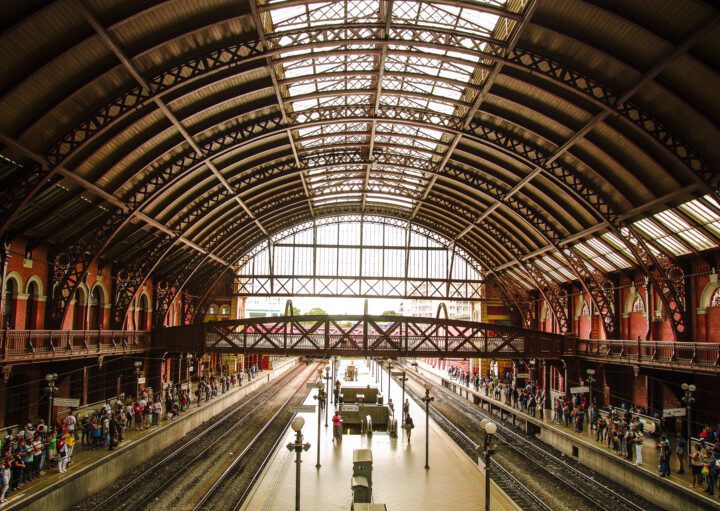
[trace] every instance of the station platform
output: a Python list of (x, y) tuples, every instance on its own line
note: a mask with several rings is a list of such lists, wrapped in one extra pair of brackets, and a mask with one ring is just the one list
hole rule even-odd
[[(493, 403), (495, 407), (508, 411), (520, 419), (542, 425), (546, 431), (551, 431), (558, 435), (570, 438), (575, 442), (593, 448), (594, 451), (625, 465), (631, 470), (637, 470), (658, 484), (668, 485), (675, 491), (682, 492), (707, 505), (711, 508), (720, 509), (720, 492), (716, 491), (714, 496), (710, 496), (704, 492), (706, 484), (693, 489), (691, 471), (687, 461), (687, 453), (684, 459), (684, 474), (678, 474), (679, 464), (675, 446), (675, 437), (669, 436), (673, 451), (670, 464), (671, 473), (669, 477), (661, 478), (659, 474), (659, 455), (658, 444), (660, 436), (652, 436), (646, 433), (642, 454), (642, 465), (635, 465), (635, 452), (632, 453), (632, 462), (616, 454), (608, 446), (606, 441), (596, 441), (596, 430), (591, 430), (587, 421), (584, 425), (584, 431), (580, 433), (575, 432), (572, 424), (568, 427), (553, 421), (553, 415), (551, 410), (545, 410), (544, 417), (540, 419), (539, 411), (535, 417), (518, 409), (506, 404), (503, 399), (497, 400), (490, 396), (485, 396), (483, 390), (475, 391), (474, 387), (465, 385), (455, 380), (451, 380), (446, 371), (435, 368), (423, 362), (418, 361), (417, 366), (421, 371), (439, 383), (445, 381), (462, 390), (466, 397), (477, 396), (484, 401)], [(624, 480), (618, 477), (617, 482), (624, 484)]]
[[(388, 510), (410, 510), (451, 509), (455, 511), (484, 509), (484, 476), (480, 469), (434, 421), (430, 420), (429, 453), (429, 470), (425, 470), (425, 412), (410, 398), (410, 414), (415, 424), (409, 443), (404, 430), (399, 429), (397, 438), (391, 438), (386, 432), (375, 432), (371, 437), (357, 434), (345, 434), (340, 444), (333, 443), (331, 418), (335, 408), (334, 404), (329, 404), (327, 429), (323, 413), (320, 429), (320, 468), (316, 468), (317, 457), (318, 425), (317, 413), (300, 413), (305, 420), (303, 429), (304, 441), (311, 443), (311, 448), (302, 454), (301, 477), (301, 509), (350, 510), (352, 503), (351, 479), (353, 470), (353, 450), (358, 449), (371, 449), (373, 456), (373, 502), (385, 504)], [(289, 429), (241, 509), (248, 511), (286, 510), (295, 508), (295, 453), (288, 450), (285, 445), (294, 440), (295, 434)], [(364, 387), (369, 384), (373, 387), (379, 386), (371, 375), (364, 359), (355, 359), (354, 364), (359, 370), (359, 381), (347, 382), (340, 377), (341, 384)], [(491, 489), (492, 509), (499, 511), (520, 509), (493, 483)], [(401, 389), (393, 380), (389, 397), (394, 401), (395, 418), (399, 420), (402, 410)], [(387, 372), (383, 372), (383, 395), (385, 404), (388, 399)], [(342, 376), (350, 359), (342, 359), (338, 374)], [(304, 404), (317, 404), (312, 391)]]
[[(131, 429), (123, 431), (124, 440), (112, 452), (106, 448), (94, 450), (78, 441), (75, 446), (71, 462), (68, 466), (67, 472), (63, 474), (58, 473), (57, 467), (46, 469), (41, 477), (22, 486), (21, 490), (7, 494), (5, 503), (0, 505), (0, 509), (25, 509), (32, 503), (42, 508), (45, 504), (40, 498), (48, 496), (53, 499), (55, 489), (64, 486), (73, 479), (91, 474), (98, 469), (104, 468), (106, 474), (110, 472), (106, 464), (113, 458), (118, 458), (146, 443), (160, 443), (155, 441), (158, 435), (166, 436), (168, 432), (173, 437), (176, 430), (185, 432), (192, 427), (208, 419), (218, 411), (211, 410), (220, 401), (234, 401), (251, 391), (258, 388), (270, 379), (267, 376), (285, 372), (298, 357), (278, 357), (273, 362), (273, 369), (262, 371), (252, 380), (244, 380), (242, 386), (235, 386), (225, 393), (212, 398), (207, 402), (203, 399), (200, 405), (193, 399), (191, 406), (177, 417), (169, 420), (162, 416), (158, 425), (140, 431)], [(52, 509), (65, 509), (60, 498)], [(188, 423), (187, 427), (178, 427), (182, 423)], [(145, 460), (137, 455), (138, 463)], [(98, 476), (98, 480), (104, 480), (106, 476)], [(166, 444), (167, 440), (163, 438), (162, 442)], [(181, 438), (181, 433), (174, 440)]]

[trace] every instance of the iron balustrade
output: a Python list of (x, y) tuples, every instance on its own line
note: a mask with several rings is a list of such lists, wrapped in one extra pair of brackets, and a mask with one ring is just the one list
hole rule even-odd
[(665, 368), (690, 369), (716, 373), (720, 372), (720, 343), (683, 342), (667, 341), (611, 340), (578, 339), (577, 344), (576, 354), (581, 357), (635, 365), (654, 366)]
[(100, 354), (118, 354), (142, 352), (151, 350), (151, 336), (149, 331), (101, 330), (8, 330), (3, 331), (2, 338), (2, 362), (15, 362), (93, 356)]

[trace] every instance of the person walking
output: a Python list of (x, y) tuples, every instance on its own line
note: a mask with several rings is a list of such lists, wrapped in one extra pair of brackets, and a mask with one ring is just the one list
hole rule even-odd
[(404, 416), (407, 416), (409, 413), (409, 400), (406, 398), (403, 404), (403, 412)]
[(339, 411), (335, 411), (335, 413), (332, 419), (333, 427), (333, 441), (337, 441), (338, 443), (342, 443), (342, 427), (343, 421)]
[(414, 430), (414, 423), (409, 413), (408, 412), (405, 416), (405, 421), (404, 426), (406, 433), (408, 444), (410, 443), (411, 437), (411, 432), (413, 428)]

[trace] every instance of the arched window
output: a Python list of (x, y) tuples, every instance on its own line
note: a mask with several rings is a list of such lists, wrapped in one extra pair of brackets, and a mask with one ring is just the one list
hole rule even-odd
[(221, 315), (229, 315), (229, 308), (226, 306), (222, 306), (221, 309)]
[(102, 328), (102, 323), (104, 303), (104, 295), (101, 286), (95, 286), (91, 293), (90, 301), (89, 327), (90, 330), (98, 330)]
[(581, 311), (581, 316), (590, 316), (590, 308), (588, 302), (584, 300), (583, 303), (583, 305)]
[(644, 313), (645, 311), (645, 307), (644, 302), (640, 296), (637, 296), (632, 305), (632, 312), (639, 312)]
[(75, 301), (73, 312), (73, 330), (84, 330), (86, 326), (87, 298), (86, 290), (82, 287), (80, 287), (76, 290)]
[(18, 291), (19, 291), (17, 282), (12, 278), (8, 278), (5, 287), (5, 309), (3, 312), (3, 328), (15, 329), (16, 306), (16, 302)]
[(33, 330), (37, 328), (37, 306), (39, 294), (36, 282), (31, 281), (28, 286), (28, 296), (26, 304), (26, 309), (25, 328), (28, 330)]
[(552, 320), (553, 316), (551, 308), (548, 305), (546, 309), (545, 320)]
[(713, 307), (720, 307), (720, 288), (719, 288), (714, 291), (710, 301), (710, 306)]
[(217, 310), (215, 306), (211, 305), (209, 308), (208, 313), (212, 315), (215, 315), (217, 312)]
[(148, 303), (147, 296), (143, 294), (140, 298), (138, 308), (138, 330), (148, 330)]

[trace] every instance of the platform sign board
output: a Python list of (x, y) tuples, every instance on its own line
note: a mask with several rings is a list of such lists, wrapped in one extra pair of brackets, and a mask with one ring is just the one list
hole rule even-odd
[(682, 417), (686, 416), (687, 410), (686, 408), (675, 408), (671, 409), (664, 409), (663, 412), (663, 417)]
[(355, 412), (359, 411), (359, 406), (357, 405), (342, 405), (342, 407), (341, 407), (343, 412)]
[(559, 398), (564, 396), (564, 393), (561, 391), (554, 390), (550, 390), (550, 398), (553, 399)]
[(146, 378), (144, 377), (140, 377), (139, 379), (138, 377), (138, 382), (136, 383), (141, 384), (145, 384), (146, 380)]
[(571, 394), (573, 394), (588, 393), (590, 390), (588, 386), (583, 386), (579, 387), (571, 387)]
[(181, 386), (182, 390), (190, 390), (190, 383), (183, 383)]
[(54, 407), (65, 408), (76, 408), (80, 406), (80, 399), (64, 398), (54, 398), (53, 403)]
[(313, 413), (317, 410), (315, 405), (293, 405), (289, 407), (289, 411), (291, 412), (298, 413)]
[(516, 376), (516, 378), (529, 378), (529, 373), (518, 373), (514, 376)]

